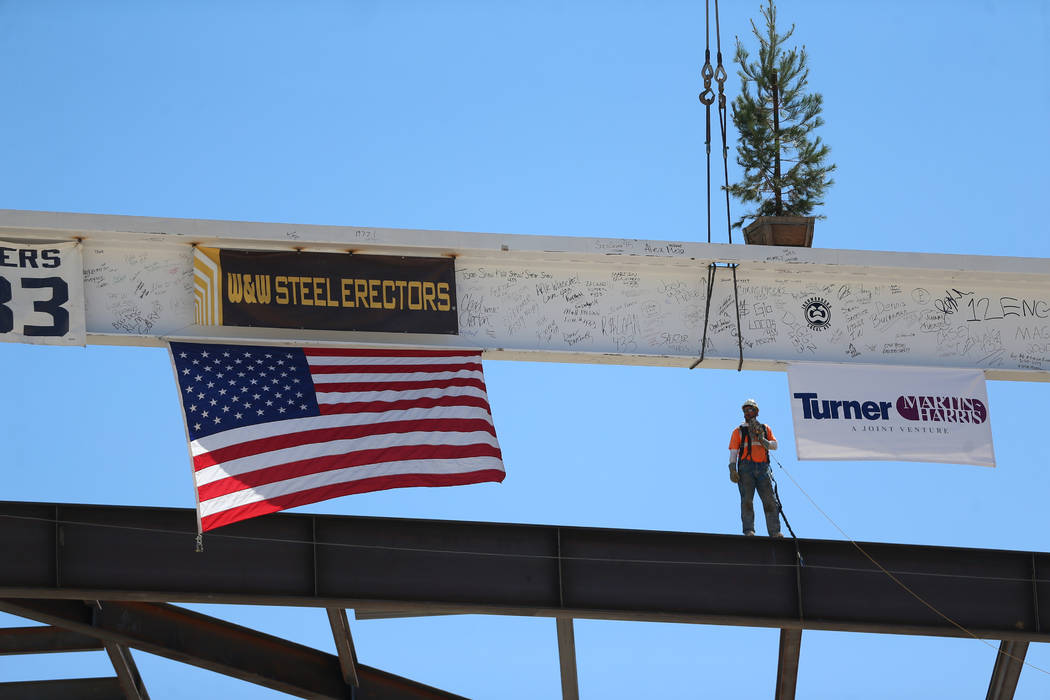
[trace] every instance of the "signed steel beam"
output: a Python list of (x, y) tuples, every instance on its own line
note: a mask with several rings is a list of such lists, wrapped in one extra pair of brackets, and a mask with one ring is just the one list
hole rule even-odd
[[(82, 242), (87, 343), (162, 346), (166, 339), (313, 344), (481, 348), (488, 359), (527, 360), (690, 367), (706, 338), (703, 367), (734, 368), (742, 361), (746, 369), (782, 370), (795, 361), (976, 368), (992, 379), (1050, 382), (1050, 259), (776, 247), (645, 240), (472, 233), (344, 226), (318, 226), (0, 210), (0, 243)], [(455, 258), (454, 334), (376, 332), (214, 325), (200, 307), (206, 294), (194, 271), (195, 249), (328, 253), (363, 260), (369, 255)], [(313, 312), (315, 291), (298, 300), (252, 299), (286, 315), (299, 303), (304, 314)], [(325, 303), (336, 315), (357, 301), (344, 299), (333, 284), (325, 283)]]

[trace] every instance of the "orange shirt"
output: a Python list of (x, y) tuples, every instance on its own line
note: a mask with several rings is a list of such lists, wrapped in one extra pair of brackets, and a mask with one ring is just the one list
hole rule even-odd
[[(750, 443), (750, 454), (746, 450), (746, 443), (745, 446), (745, 451), (739, 455), (741, 460), (746, 459), (756, 462), (769, 462), (769, 456), (765, 447), (757, 443)], [(746, 423), (742, 423), (739, 427), (734, 430), (732, 434), (729, 446), (730, 451), (741, 451), (741, 428), (746, 428)], [(770, 427), (765, 424), (766, 439), (773, 442), (775, 438)]]

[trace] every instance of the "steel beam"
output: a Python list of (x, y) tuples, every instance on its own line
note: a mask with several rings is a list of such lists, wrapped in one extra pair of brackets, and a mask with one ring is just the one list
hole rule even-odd
[[(961, 637), (965, 636), (883, 574), (848, 541), (798, 540), (805, 566), (797, 573), (794, 541), (723, 535), (398, 519), (281, 514), (244, 521), (205, 535), (205, 552), (194, 553), (195, 516), (192, 510), (0, 502), (0, 597), (243, 603), (394, 610), (681, 622)], [(978, 636), (1005, 640), (1050, 641), (1050, 554), (862, 542), (862, 548), (931, 605)]]
[(350, 693), (341, 679), (335, 657), (171, 606), (146, 603), (124, 603), (105, 601), (100, 609), (77, 601), (20, 599), (0, 601), (1, 611), (94, 635), (106, 642), (132, 646), (145, 651), (228, 675), (293, 695), (344, 699)]
[(801, 629), (782, 629), (780, 633), (778, 667), (775, 691), (775, 700), (794, 700), (796, 692), (802, 633)]
[(43, 681), (29, 681), (0, 683), (0, 700), (25, 700), (29, 698), (36, 700), (126, 700), (117, 677), (113, 677), (66, 679)]
[(462, 611), (426, 612), (417, 608), (409, 610), (399, 610), (376, 608), (369, 608), (365, 610), (355, 610), (355, 619), (360, 620), (393, 619), (403, 618), (443, 616), (461, 614), (469, 614), (473, 611)]
[[(168, 339), (231, 342), (357, 344), (482, 349), (488, 359), (689, 367), (700, 354), (700, 342), (706, 338), (703, 367), (762, 370), (782, 371), (797, 361), (896, 365), (896, 356), (879, 351), (888, 343), (906, 353), (911, 366), (980, 368), (991, 379), (1050, 382), (1050, 359), (1030, 348), (1050, 314), (1050, 263), (1047, 259), (734, 245), (658, 240), (563, 237), (237, 222), (0, 210), (0, 239), (11, 241), (82, 241), (87, 343), (163, 346)], [(336, 254), (455, 257), (459, 334), (400, 333), (202, 325), (194, 313), (194, 250), (196, 246), (230, 249), (327, 252)], [(805, 300), (815, 293), (825, 297), (830, 332), (799, 335), (807, 327), (796, 325)], [(736, 265), (732, 278), (724, 269), (714, 277), (709, 299), (705, 280), (710, 264)], [(660, 333), (644, 331), (637, 319), (655, 313)], [(743, 307), (743, 325), (717, 309), (735, 308), (737, 299)], [(998, 351), (989, 355), (977, 338), (995, 335)], [(557, 332), (542, 332), (550, 318), (557, 318)], [(957, 344), (947, 345), (944, 337), (961, 338)], [(206, 305), (207, 290), (201, 286), (201, 304)], [(863, 326), (863, 342), (852, 324)]]
[(579, 692), (573, 621), (571, 618), (560, 618), (556, 619), (559, 654), (559, 662), (562, 692), (563, 700), (579, 700)]
[(341, 608), (327, 608), (327, 613), (330, 624), (344, 682), (348, 685), (355, 687), (361, 686), (357, 671), (358, 663), (349, 624), (345, 610)]
[(117, 674), (117, 677), (126, 700), (149, 700), (149, 696), (130, 651), (127, 646), (108, 641), (105, 645), (105, 649)]
[(985, 700), (1011, 700), (1014, 696), (1029, 644), (1024, 641), (1002, 641), (997, 655)]
[(0, 629), (0, 655), (94, 651), (103, 650), (103, 645), (97, 638), (72, 632), (61, 628), (50, 626), (4, 628)]
[[(343, 681), (337, 657), (317, 650), (170, 605), (135, 602), (102, 601), (101, 609), (72, 600), (0, 599), (1, 611), (96, 636), (106, 642), (128, 646), (171, 659), (217, 672), (296, 696), (345, 700), (351, 697), (351, 688)], [(361, 685), (354, 696), (356, 700), (417, 700), (421, 698), (450, 699), (460, 697), (366, 666), (358, 666)]]

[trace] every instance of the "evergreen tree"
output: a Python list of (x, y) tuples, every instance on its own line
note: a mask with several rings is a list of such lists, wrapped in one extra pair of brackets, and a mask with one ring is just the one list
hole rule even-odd
[(758, 204), (754, 210), (743, 215), (733, 226), (738, 229), (745, 220), (759, 216), (809, 216), (815, 207), (822, 204), (824, 192), (834, 181), (829, 177), (836, 165), (825, 163), (830, 150), (813, 131), (824, 123), (821, 116), (823, 97), (818, 93), (806, 93), (808, 73), (806, 47), (786, 49), (783, 44), (793, 35), (795, 26), (782, 35), (776, 29), (776, 8), (772, 0), (760, 9), (766, 25), (764, 34), (751, 22), (753, 34), (759, 40), (758, 61), (749, 61), (749, 54), (737, 37), (735, 59), (742, 82), (741, 92), (732, 103), (732, 120), (738, 131), (737, 162), (744, 170), (743, 181), (729, 186), (728, 191), (745, 204)]

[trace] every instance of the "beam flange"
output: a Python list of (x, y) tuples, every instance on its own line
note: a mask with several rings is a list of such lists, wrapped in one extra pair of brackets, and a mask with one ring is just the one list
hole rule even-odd
[(474, 611), (469, 610), (455, 611), (430, 612), (424, 611), (418, 608), (414, 609), (389, 609), (368, 607), (366, 608), (355, 608), (354, 615), (356, 620), (398, 619), (403, 618), (442, 616), (464, 614), (470, 614)]

